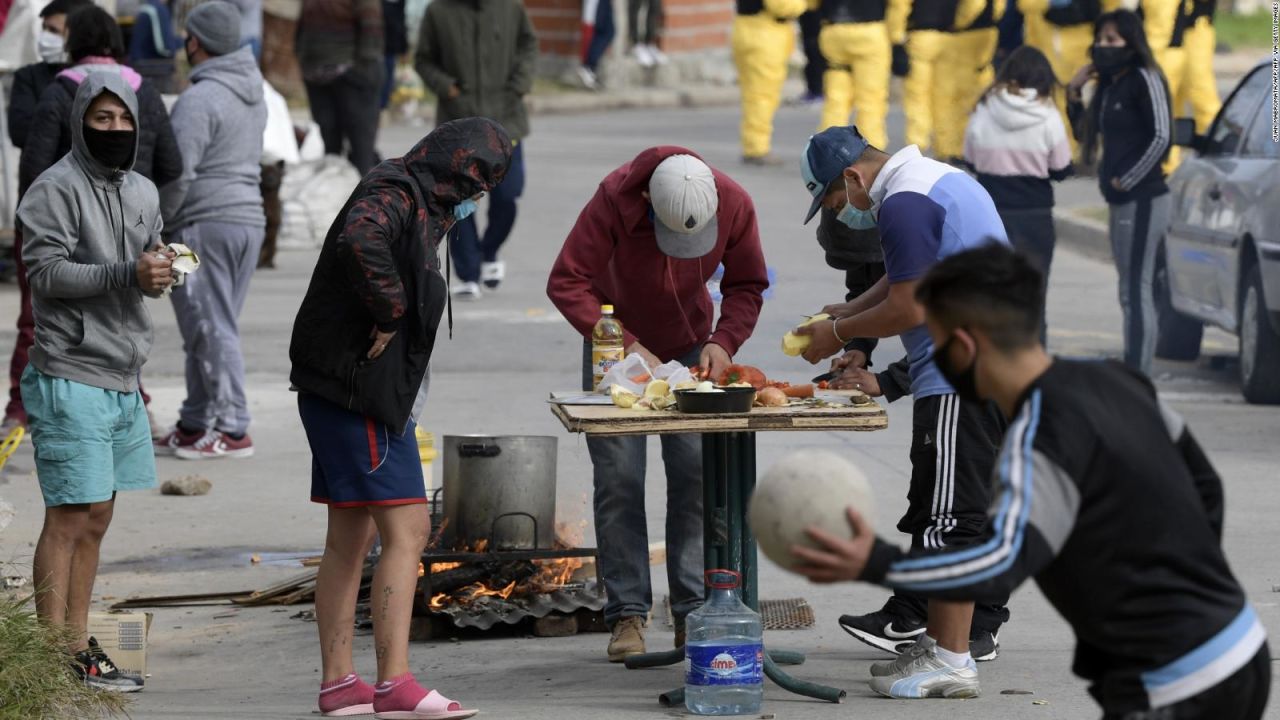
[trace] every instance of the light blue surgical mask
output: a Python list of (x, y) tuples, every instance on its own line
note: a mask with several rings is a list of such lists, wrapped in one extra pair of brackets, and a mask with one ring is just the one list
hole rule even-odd
[(477, 202), (473, 199), (469, 198), (454, 206), (453, 213), (456, 221), (463, 221), (474, 213), (477, 208)]
[(846, 204), (837, 215), (837, 220), (851, 229), (856, 230), (865, 230), (873, 228), (877, 225), (877, 220), (873, 209), (863, 210), (855, 207), (850, 198), (846, 184)]

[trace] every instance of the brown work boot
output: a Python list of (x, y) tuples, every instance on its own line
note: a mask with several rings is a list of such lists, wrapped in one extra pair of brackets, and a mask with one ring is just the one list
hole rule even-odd
[(608, 658), (610, 662), (623, 662), (626, 657), (646, 653), (643, 632), (643, 618), (635, 616), (621, 618), (613, 627), (611, 638), (608, 648)]
[(686, 626), (684, 618), (677, 618), (674, 623), (674, 648), (679, 649), (684, 648), (686, 644)]

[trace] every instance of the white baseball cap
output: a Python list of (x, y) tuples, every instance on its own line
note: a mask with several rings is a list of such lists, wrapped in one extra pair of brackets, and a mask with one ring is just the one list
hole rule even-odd
[(713, 172), (703, 161), (690, 155), (682, 154), (668, 157), (655, 168), (649, 183), (650, 202), (655, 216), (655, 234), (658, 247), (666, 255), (683, 259), (703, 257), (714, 249), (718, 236), (718, 195)]

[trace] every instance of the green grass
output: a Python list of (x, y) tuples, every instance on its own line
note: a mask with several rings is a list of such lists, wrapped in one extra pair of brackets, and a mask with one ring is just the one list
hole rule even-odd
[(27, 597), (9, 597), (0, 593), (0, 716), (0, 720), (16, 720), (101, 718), (124, 714), (128, 698), (119, 694), (94, 691), (73, 676), (68, 669), (69, 658), (65, 651), (67, 637), (65, 632), (47, 627), (38, 622)]
[(1228, 46), (1233, 50), (1268, 48), (1272, 47), (1272, 20), (1270, 12), (1265, 10), (1258, 10), (1251, 14), (1240, 14), (1224, 12), (1217, 13), (1214, 19), (1217, 41)]

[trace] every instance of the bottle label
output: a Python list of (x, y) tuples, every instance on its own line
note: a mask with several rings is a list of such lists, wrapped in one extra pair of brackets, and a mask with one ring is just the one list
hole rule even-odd
[(762, 643), (725, 646), (710, 645), (704, 646), (690, 644), (686, 646), (686, 684), (692, 686), (729, 686), (759, 684), (763, 682), (763, 670), (764, 660)]
[(603, 378), (613, 367), (624, 359), (624, 350), (620, 348), (597, 349), (593, 347), (592, 354), (592, 359), (593, 373), (595, 384), (598, 388), (600, 382)]

